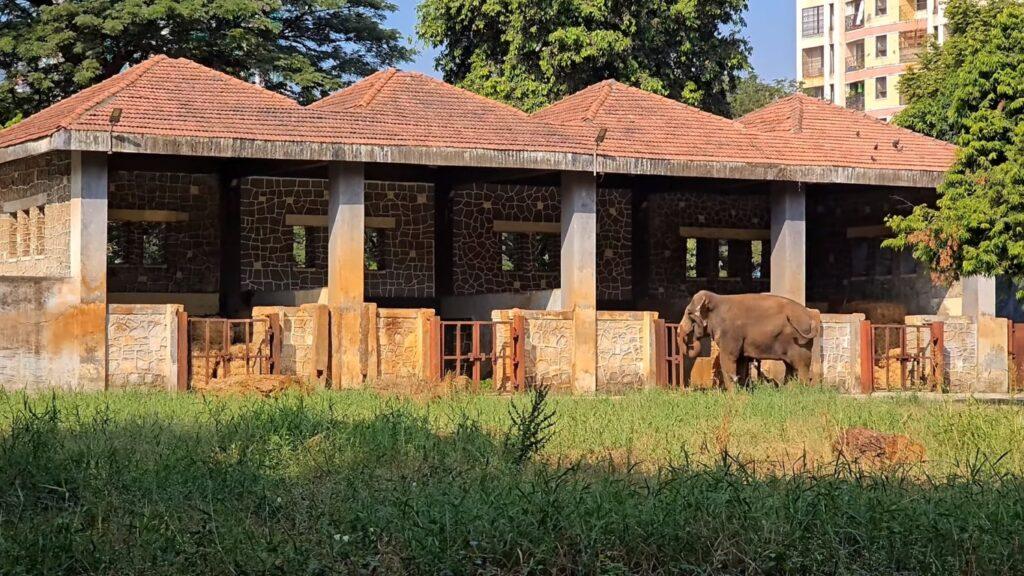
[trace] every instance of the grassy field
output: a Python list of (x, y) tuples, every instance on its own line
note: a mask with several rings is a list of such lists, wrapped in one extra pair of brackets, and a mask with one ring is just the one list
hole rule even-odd
[[(724, 574), (1019, 574), (1024, 561), (1024, 454), (1024, 410), (1016, 407), (926, 402), (912, 399), (859, 400), (812, 389), (790, 388), (732, 395), (648, 393), (616, 398), (551, 398), (532, 413), (531, 397), (454, 396), (410, 401), (361, 391), (285, 397), (274, 400), (128, 394), (0, 397), (0, 574), (323, 574), (346, 573), (394, 574), (649, 573)], [(926, 445), (929, 460), (919, 467), (864, 471), (832, 459), (830, 445), (837, 432), (852, 425), (908, 435)]]

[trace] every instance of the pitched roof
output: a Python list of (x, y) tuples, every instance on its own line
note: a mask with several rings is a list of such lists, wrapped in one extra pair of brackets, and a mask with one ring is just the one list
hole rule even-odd
[[(288, 98), (186, 60), (158, 56), (62, 101), (0, 132), (0, 149), (64, 132), (69, 136), (52, 147), (196, 154), (318, 158), (359, 157), (383, 162), (392, 161), (582, 170), (590, 170), (600, 128), (608, 129), (597, 150), (608, 170), (626, 173), (704, 175), (832, 181), (855, 178), (852, 173), (821, 168), (864, 168), (878, 170), (855, 175), (862, 182), (916, 182), (929, 186), (953, 161), (955, 147), (804, 96), (792, 96), (735, 122), (614, 81), (596, 84), (532, 115), (420, 74), (385, 69), (306, 108)], [(120, 122), (110, 126), (111, 111), (121, 108)], [(285, 148), (276, 143), (299, 144)]]
[(119, 106), (123, 110), (122, 119), (130, 124), (140, 119), (140, 114), (151, 117), (170, 108), (183, 115), (190, 106), (195, 106), (242, 111), (258, 108), (275, 109), (300, 107), (297, 103), (286, 97), (184, 59), (172, 59), (162, 55), (158, 55), (63, 100), (25, 119), (0, 133), (0, 148), (52, 134), (61, 129), (89, 128), (101, 123), (103, 131), (108, 129), (110, 110)]
[(772, 159), (760, 134), (738, 123), (661, 96), (619, 83), (612, 79), (591, 86), (567, 97), (533, 114), (534, 119), (565, 125), (590, 125), (607, 128), (606, 138), (599, 148), (601, 153), (625, 156), (643, 156), (710, 161), (722, 161), (766, 163)]
[(946, 171), (955, 159), (956, 149), (954, 145), (893, 125), (860, 112), (837, 106), (801, 93), (796, 93), (740, 118), (738, 122), (766, 134), (794, 136), (806, 142), (813, 143), (817, 162), (824, 165), (935, 171)]
[(492, 121), (496, 119), (511, 120), (521, 120), (529, 118), (527, 114), (511, 106), (495, 101), (421, 73), (401, 71), (389, 68), (373, 74), (348, 87), (310, 105), (311, 109), (322, 110), (360, 112), (376, 114), (383, 112), (388, 114), (391, 119), (414, 122), (443, 116), (469, 123)]

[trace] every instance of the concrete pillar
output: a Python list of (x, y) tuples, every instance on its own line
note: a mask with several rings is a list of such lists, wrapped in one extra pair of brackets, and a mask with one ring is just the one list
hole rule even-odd
[(73, 327), (77, 351), (75, 360), (77, 379), (76, 388), (87, 390), (102, 390), (106, 388), (107, 365), (107, 276), (108, 178), (106, 153), (72, 152), (70, 218), (70, 309), (67, 313)]
[(573, 311), (574, 339), (575, 343), (572, 362), (572, 378), (575, 391), (581, 393), (594, 393), (596, 389), (597, 365), (596, 238), (597, 234), (596, 179), (592, 173), (564, 172), (561, 181), (561, 304), (563, 310)]
[(996, 312), (996, 281), (994, 277), (986, 277), (975, 276), (962, 279), (963, 295), (962, 315), (976, 317), (984, 315), (994, 316)]
[(771, 215), (771, 237), (772, 243), (770, 269), (771, 273), (771, 293), (792, 299), (802, 304), (806, 304), (806, 192), (803, 184), (791, 182), (773, 182), (770, 193)]
[(327, 293), (332, 319), (332, 380), (335, 387), (353, 387), (361, 385), (364, 379), (363, 318), (364, 286), (364, 166), (360, 163), (335, 162), (330, 164), (328, 185), (329, 201), (328, 282)]

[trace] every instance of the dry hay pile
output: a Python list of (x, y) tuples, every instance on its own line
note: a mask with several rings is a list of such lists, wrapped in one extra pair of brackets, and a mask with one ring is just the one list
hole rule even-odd
[(887, 434), (866, 428), (856, 427), (847, 429), (838, 435), (833, 444), (833, 450), (836, 456), (852, 462), (871, 466), (890, 465), (902, 465), (920, 463), (924, 461), (926, 456), (926, 448), (906, 435)]
[(903, 324), (908, 313), (906, 307), (900, 304), (891, 302), (871, 301), (854, 301), (846, 304), (841, 307), (840, 312), (845, 314), (860, 313), (864, 314), (867, 320), (875, 324)]
[(254, 394), (269, 397), (289, 391), (296, 391), (304, 393), (311, 393), (315, 387), (310, 383), (293, 376), (271, 375), (242, 375), (213, 379), (206, 382), (201, 381), (193, 383), (193, 391), (204, 394), (217, 395), (245, 395)]

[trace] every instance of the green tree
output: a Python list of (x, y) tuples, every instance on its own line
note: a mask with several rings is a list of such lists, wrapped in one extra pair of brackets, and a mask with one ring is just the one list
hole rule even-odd
[(386, 0), (0, 0), (0, 123), (29, 114), (156, 54), (190, 58), (210, 67), (252, 81), (305, 102), (319, 98), (354, 77), (361, 77), (384, 66), (408, 60), (413, 54), (398, 31), (382, 26), (383, 19), (396, 7)]
[(899, 89), (909, 100), (909, 106), (894, 119), (899, 125), (954, 142), (961, 147), (956, 162), (939, 187), (936, 207), (917, 206), (911, 215), (888, 219), (897, 236), (886, 243), (892, 248), (912, 250), (915, 257), (929, 265), (936, 279), (948, 282), (970, 275), (1007, 276), (1017, 281), (1024, 280), (1024, 4), (1014, 0), (951, 0), (946, 9), (949, 24), (947, 41), (941, 46), (932, 45), (924, 55), (919, 67), (904, 76)]
[(435, 63), (445, 80), (481, 94), (531, 111), (591, 84), (610, 78), (720, 113), (728, 112), (728, 95), (734, 89), (739, 72), (748, 69), (749, 44), (740, 34), (748, 0), (424, 0), (419, 7), (418, 35), (428, 44), (441, 49)]
[(795, 80), (777, 79), (770, 82), (763, 82), (756, 73), (752, 72), (738, 79), (735, 90), (729, 96), (730, 113), (733, 118), (738, 118), (794, 93), (799, 89), (799, 85)]

